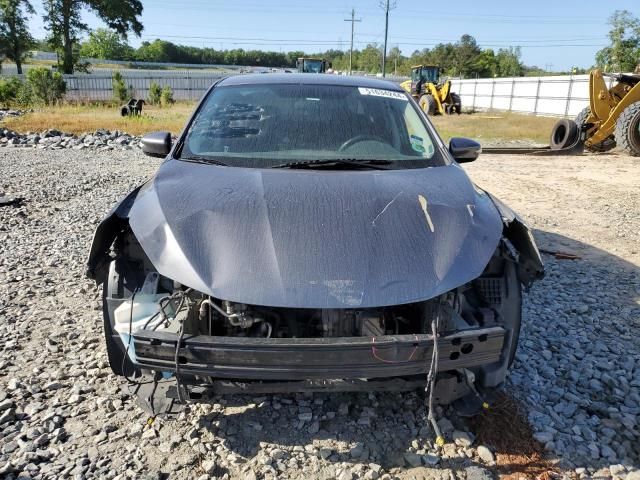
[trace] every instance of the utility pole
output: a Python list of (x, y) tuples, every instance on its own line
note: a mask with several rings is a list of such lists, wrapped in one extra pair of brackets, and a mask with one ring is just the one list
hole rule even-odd
[(387, 48), (388, 32), (388, 28), (389, 10), (395, 8), (396, 3), (390, 4), (390, 0), (384, 0), (380, 5), (385, 11), (385, 33), (384, 48), (382, 62), (382, 76), (385, 77), (386, 75), (386, 56)]
[(345, 21), (351, 22), (351, 42), (350, 46), (349, 67), (349, 75), (353, 74), (352, 73), (352, 58), (353, 54), (354, 34), (354, 26), (356, 22), (360, 22), (363, 20), (359, 19), (355, 19), (355, 11), (352, 7), (351, 18), (349, 19), (344, 19), (344, 22)]

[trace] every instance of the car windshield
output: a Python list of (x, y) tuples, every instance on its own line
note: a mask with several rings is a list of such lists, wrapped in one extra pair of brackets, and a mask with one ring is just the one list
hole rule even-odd
[(262, 168), (294, 163), (340, 161), (380, 161), (390, 164), (389, 168), (419, 168), (442, 165), (445, 161), (419, 112), (404, 92), (360, 87), (304, 84), (259, 84), (261, 85), (216, 86), (205, 100), (189, 129), (179, 158), (222, 163), (231, 166), (256, 167)]
[(421, 81), (429, 83), (438, 83), (438, 69), (434, 67), (423, 67), (414, 69), (411, 73), (411, 78), (414, 82)]
[(321, 73), (322, 71), (323, 62), (320, 60), (304, 60), (303, 67), (303, 71), (306, 73)]

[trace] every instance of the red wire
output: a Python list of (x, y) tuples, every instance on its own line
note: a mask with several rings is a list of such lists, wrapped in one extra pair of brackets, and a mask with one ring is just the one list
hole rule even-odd
[[(373, 357), (380, 361), (384, 363), (388, 363), (392, 364), (399, 363), (405, 363), (411, 361), (416, 352), (418, 348), (418, 344), (415, 345), (408, 359), (399, 361), (395, 360), (387, 360), (378, 356), (375, 345), (375, 337), (372, 337), (372, 353)], [(415, 336), (416, 343), (418, 341), (417, 335)]]

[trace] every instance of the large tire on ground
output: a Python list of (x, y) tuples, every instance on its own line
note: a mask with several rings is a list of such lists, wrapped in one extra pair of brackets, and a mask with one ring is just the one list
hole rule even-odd
[(625, 108), (617, 120), (615, 131), (615, 136), (618, 146), (624, 151), (630, 155), (635, 156), (640, 156), (640, 100)]
[(562, 119), (556, 123), (552, 130), (550, 141), (550, 148), (553, 150), (565, 149), (574, 145), (578, 139), (579, 133), (578, 125), (572, 120), (566, 119)]
[(419, 105), (422, 110), (428, 115), (434, 115), (436, 112), (436, 102), (432, 95), (426, 94), (420, 97), (419, 101)]
[[(585, 146), (588, 151), (596, 153), (600, 153), (608, 151), (613, 149), (616, 145), (616, 140), (613, 134), (600, 143), (589, 147)], [(587, 119), (590, 115), (590, 108), (586, 107), (581, 111), (575, 119), (575, 122), (581, 130), (583, 125), (586, 123)]]
[(459, 115), (461, 112), (461, 100), (460, 96), (456, 93), (450, 93), (450, 97), (451, 103), (449, 111), (450, 115), (455, 113)]

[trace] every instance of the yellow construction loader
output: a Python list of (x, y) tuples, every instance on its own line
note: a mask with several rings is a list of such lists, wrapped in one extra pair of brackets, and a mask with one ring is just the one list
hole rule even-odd
[(617, 146), (631, 155), (640, 156), (640, 69), (636, 68), (636, 74), (626, 74), (610, 75), (616, 82), (608, 89), (603, 73), (597, 69), (590, 72), (589, 97), (590, 106), (586, 108), (577, 116), (575, 121), (579, 128), (585, 131), (585, 148), (590, 151), (601, 152), (609, 150)]
[(401, 84), (402, 88), (416, 98), (422, 110), (429, 115), (461, 113), (461, 102), (458, 94), (451, 92), (451, 81), (448, 79), (441, 81), (440, 74), (440, 67), (431, 65), (418, 65), (412, 67), (411, 79), (406, 81)]
[[(633, 156), (640, 156), (640, 64), (634, 74), (604, 74), (597, 69), (590, 72), (589, 91), (589, 106), (582, 110), (575, 120), (565, 119), (559, 120), (553, 128), (551, 134), (550, 145), (545, 147), (519, 147), (483, 148), (484, 153), (507, 154), (525, 154), (556, 155), (579, 154), (586, 150), (593, 152), (606, 152), (616, 147)], [(607, 86), (606, 76), (611, 79), (611, 87)]]

